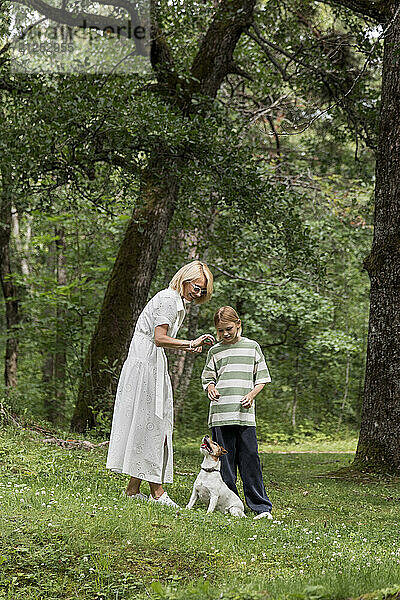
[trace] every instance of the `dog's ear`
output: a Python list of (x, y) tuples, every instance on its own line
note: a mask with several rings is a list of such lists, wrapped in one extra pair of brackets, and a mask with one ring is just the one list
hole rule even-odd
[(227, 451), (221, 446), (220, 445), (221, 455), (226, 454), (229, 452)]

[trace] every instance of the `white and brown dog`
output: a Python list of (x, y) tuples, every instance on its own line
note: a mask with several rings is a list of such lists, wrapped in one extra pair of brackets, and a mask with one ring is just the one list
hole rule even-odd
[(233, 516), (244, 517), (244, 505), (240, 498), (232, 491), (227, 486), (222, 479), (220, 471), (220, 456), (227, 453), (225, 449), (212, 440), (207, 434), (203, 439), (200, 448), (200, 452), (205, 456), (201, 466), (201, 470), (194, 483), (192, 494), (186, 509), (192, 509), (197, 499), (209, 506), (206, 513), (212, 513), (216, 509), (224, 513), (229, 513)]

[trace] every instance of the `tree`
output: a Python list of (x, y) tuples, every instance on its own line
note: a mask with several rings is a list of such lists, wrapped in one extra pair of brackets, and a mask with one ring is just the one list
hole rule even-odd
[[(75, 397), (84, 349), (93, 331), (108, 275), (121, 239), (125, 223), (130, 222), (118, 272), (117, 262), (103, 312), (104, 322), (91, 347), (95, 387), (81, 384), (83, 412), (80, 427), (93, 420), (92, 408), (109, 412), (118, 375), (136, 317), (147, 298), (152, 266), (157, 262), (150, 294), (160, 288), (189, 255), (178, 251), (174, 231), (197, 231), (215, 198), (215, 233), (206, 227), (200, 232), (198, 254), (204, 258), (207, 248), (217, 276), (215, 298), (196, 315), (199, 329), (209, 327), (216, 301), (236, 304), (256, 338), (263, 342), (274, 363), (274, 404), (284, 416), (296, 400), (296, 422), (300, 425), (309, 414), (339, 416), (339, 407), (345, 403), (344, 421), (358, 413), (361, 395), (353, 382), (361, 380), (365, 313), (365, 277), (357, 267), (367, 253), (371, 216), (367, 204), (358, 212), (370, 191), (372, 154), (361, 148), (356, 162), (358, 139), (375, 148), (381, 46), (364, 33), (361, 17), (343, 9), (345, 2), (315, 2), (311, 0), (270, 1), (259, 4), (252, 23), (235, 47), (235, 58), (219, 88), (216, 101), (201, 90), (202, 69), (194, 66), (199, 50), (198, 31), (207, 31), (219, 5), (189, 0), (180, 11), (166, 9), (159, 19), (168, 35), (168, 47), (160, 31), (151, 56), (156, 73), (147, 78), (93, 76), (36, 78), (0, 77), (0, 89), (14, 102), (0, 139), (8, 163), (13, 165), (13, 202), (21, 216), (21, 233), (25, 231), (25, 216), (44, 212), (44, 221), (35, 216), (33, 243), (28, 256), (33, 273), (21, 302), (23, 317), (19, 367), (25, 373), (20, 381), (28, 387), (40, 371), (38, 355), (52, 345), (56, 306), (67, 311), (64, 319), (67, 344), (67, 413)], [(68, 286), (58, 285), (44, 260), (53, 216), (72, 210), (87, 214), (76, 237), (73, 224), (65, 221)], [(318, 256), (328, 265), (328, 280), (322, 283), (304, 253), (304, 236), (299, 234), (299, 220), (311, 229)], [(152, 235), (165, 246), (149, 216), (156, 215), (159, 208), (168, 245), (147, 257)], [(379, 16), (384, 3), (348, 2), (349, 8), (370, 6), (367, 17), (388, 25), (390, 16)], [(72, 190), (54, 212), (47, 199), (63, 185)], [(176, 381), (181, 390), (193, 363), (177, 361)], [(111, 211), (108, 223), (98, 222), (90, 206)], [(260, 175), (270, 186), (259, 195), (250, 182)], [(21, 405), (35, 412), (42, 398), (29, 402), (21, 389)], [(80, 254), (86, 258), (75, 288), (74, 275)], [(296, 383), (293, 366), (300, 350), (301, 377)], [(364, 214), (366, 225), (354, 226), (351, 218)], [(187, 395), (189, 413), (194, 399), (194, 381)], [(215, 93), (212, 79), (204, 89)], [(143, 275), (143, 290), (134, 278)], [(274, 218), (259, 219), (274, 210)], [(24, 365), (32, 365), (26, 378)], [(201, 363), (194, 363), (195, 377)], [(366, 20), (366, 29), (376, 26)]]
[[(399, 287), (400, 263), (399, 245), (400, 209), (400, 155), (399, 151), (400, 117), (398, 110), (400, 99), (400, 72), (398, 67), (400, 52), (400, 5), (399, 1), (339, 0), (321, 0), (327, 6), (345, 8), (360, 16), (381, 26), (384, 43), (383, 68), (380, 111), (378, 121), (378, 140), (376, 149), (373, 128), (373, 120), (365, 119), (362, 107), (368, 105), (361, 96), (358, 108), (352, 100), (353, 84), (349, 89), (346, 79), (342, 83), (335, 72), (328, 72), (321, 67), (319, 58), (313, 66), (302, 57), (302, 47), (295, 53), (264, 38), (255, 27), (251, 37), (264, 51), (269, 61), (285, 81), (293, 80), (293, 64), (298, 65), (314, 84), (314, 77), (319, 77), (327, 93), (335, 100), (334, 105), (343, 108), (350, 125), (376, 153), (376, 169), (374, 235), (371, 252), (363, 262), (370, 278), (370, 311), (366, 370), (361, 428), (355, 463), (358, 468), (398, 471), (400, 464), (400, 448), (398, 442), (400, 431), (400, 334)], [(317, 3), (297, 2), (290, 9), (301, 20), (307, 22), (300, 9), (304, 7), (312, 11)], [(307, 24), (314, 37), (321, 37), (311, 21)], [(301, 72), (294, 78), (300, 81), (302, 76)], [(321, 57), (326, 53), (322, 45)], [(286, 62), (280, 63), (282, 56)]]
[(13, 274), (11, 269), (10, 250), (10, 240), (12, 216), (12, 177), (10, 171), (5, 165), (1, 165), (0, 212), (0, 279), (4, 297), (6, 312), (7, 336), (6, 344), (4, 377), (5, 379), (6, 393), (17, 385), (17, 373), (18, 351), (19, 343), (17, 330), (20, 322), (18, 291), (13, 279)]
[[(59, 299), (56, 305), (55, 316), (54, 348), (48, 349), (44, 356), (42, 370), (46, 393), (44, 399), (47, 416), (50, 421), (58, 424), (63, 421), (65, 412), (66, 398), (67, 345), (65, 326), (67, 315), (67, 311), (63, 303)], [(55, 227), (54, 253), (55, 263), (55, 272), (57, 285), (61, 287), (67, 285), (67, 277), (65, 251), (66, 250), (65, 229), (62, 224)]]
[[(145, 303), (157, 262), (176, 204), (179, 188), (179, 171), (187, 160), (188, 148), (182, 148), (182, 154), (178, 157), (169, 155), (167, 148), (159, 147), (148, 159), (148, 163), (142, 178), (141, 206), (135, 210), (118, 253), (107, 289), (97, 325), (87, 353), (75, 411), (72, 421), (73, 428), (82, 430), (95, 424), (93, 407), (110, 405), (114, 397), (116, 385), (115, 371), (119, 371), (126, 356), (135, 323)], [(184, 117), (198, 111), (197, 99), (199, 95), (214, 98), (223, 80), (233, 67), (233, 53), (242, 33), (251, 21), (256, 0), (222, 0), (219, 4), (211, 23), (201, 42), (186, 80), (179, 78), (174, 68), (171, 53), (155, 20), (151, 57), (161, 93), (171, 105), (176, 105)]]
[(342, 4), (362, 14), (375, 17), (384, 27), (384, 52), (378, 149), (376, 159), (376, 171), (374, 235), (371, 251), (363, 263), (370, 277), (370, 311), (364, 396), (361, 427), (355, 462), (356, 467), (397, 472), (400, 468), (400, 447), (398, 441), (400, 437), (400, 248), (400, 119), (399, 111), (400, 99), (400, 72), (399, 68), (400, 48), (400, 6), (398, 2), (359, 2), (342, 0)]
[(361, 428), (354, 465), (358, 468), (382, 471), (398, 471), (400, 467), (400, 447), (398, 443), (400, 435), (400, 313), (399, 309), (400, 293), (400, 252), (399, 248), (400, 230), (400, 117), (398, 109), (400, 102), (400, 72), (398, 67), (400, 54), (400, 5), (399, 1), (340, 0), (322, 1), (326, 4), (346, 8), (381, 25), (383, 29), (384, 49), (379, 122), (378, 145), (376, 152), (376, 169), (374, 233), (371, 251), (363, 262), (370, 279), (370, 309), (366, 368)]

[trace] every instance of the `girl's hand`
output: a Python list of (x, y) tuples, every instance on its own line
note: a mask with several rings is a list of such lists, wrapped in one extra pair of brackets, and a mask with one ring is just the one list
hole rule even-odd
[(204, 334), (192, 341), (192, 348), (196, 348), (201, 346), (204, 345), (213, 345), (215, 342), (215, 338), (210, 334)]
[(253, 396), (249, 393), (250, 394), (246, 394), (240, 401), (243, 407), (247, 409), (251, 407), (254, 401), (254, 400)]
[(218, 398), (220, 397), (220, 394), (213, 383), (210, 383), (207, 389), (208, 395), (209, 400), (218, 402)]

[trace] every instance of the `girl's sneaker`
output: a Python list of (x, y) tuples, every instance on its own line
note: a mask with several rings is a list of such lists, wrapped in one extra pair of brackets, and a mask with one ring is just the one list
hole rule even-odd
[(260, 513), (255, 516), (254, 519), (255, 520), (261, 519), (262, 518), (266, 518), (270, 520), (274, 519), (273, 518), (271, 512), (269, 512), (265, 511), (265, 512)]
[(168, 495), (166, 491), (164, 491), (164, 493), (157, 499), (150, 495), (149, 497), (149, 501), (152, 502), (166, 506), (168, 506), (174, 508), (179, 508), (179, 507)]

